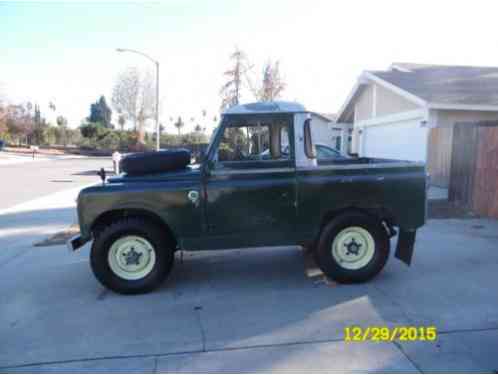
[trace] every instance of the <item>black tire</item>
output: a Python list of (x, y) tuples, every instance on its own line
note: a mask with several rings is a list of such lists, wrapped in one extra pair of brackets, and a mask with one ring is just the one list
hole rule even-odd
[[(360, 212), (352, 212), (343, 214), (335, 218), (322, 229), (314, 254), (316, 262), (327, 277), (339, 283), (358, 283), (365, 282), (373, 278), (382, 270), (386, 263), (389, 256), (390, 248), (390, 243), (389, 238), (383, 226), (378, 220)], [(349, 227), (359, 227), (367, 231), (373, 239), (374, 245), (374, 250), (373, 255), (367, 264), (357, 269), (352, 269), (346, 268), (340, 264), (332, 254), (333, 241), (339, 233)]]
[(191, 153), (185, 149), (180, 149), (178, 150), (166, 150), (155, 152), (150, 152), (136, 153), (125, 156), (120, 163), (120, 170), (130, 175), (141, 175), (157, 173), (183, 169), (191, 162)]
[[(155, 224), (140, 218), (134, 218), (130, 217), (117, 220), (117, 221), (102, 229), (97, 235), (92, 246), (90, 256), (90, 262), (92, 270), (97, 279), (106, 287), (118, 293), (125, 294), (137, 294), (149, 292), (159, 286), (170, 273), (174, 262), (174, 251), (173, 242), (163, 230)], [(134, 280), (128, 280), (117, 275), (111, 268), (108, 259), (109, 252), (113, 243), (119, 239), (130, 235), (145, 238), (152, 245), (155, 255), (155, 262), (152, 269), (145, 277)]]

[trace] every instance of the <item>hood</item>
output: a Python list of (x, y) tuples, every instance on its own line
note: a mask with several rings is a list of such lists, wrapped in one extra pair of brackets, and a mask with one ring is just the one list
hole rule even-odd
[(193, 165), (189, 165), (182, 169), (165, 172), (151, 174), (139, 175), (128, 175), (124, 173), (118, 176), (108, 178), (106, 182), (110, 184), (115, 183), (128, 183), (143, 182), (166, 181), (187, 180), (196, 179), (200, 178), (200, 165), (197, 164)]

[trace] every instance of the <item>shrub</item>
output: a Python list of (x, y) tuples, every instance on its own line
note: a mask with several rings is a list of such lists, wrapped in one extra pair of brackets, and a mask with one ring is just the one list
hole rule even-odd
[(119, 150), (121, 141), (119, 135), (114, 132), (108, 132), (105, 136), (98, 140), (97, 143), (98, 148), (106, 150)]
[(105, 137), (110, 131), (110, 130), (104, 127), (101, 123), (97, 122), (95, 123), (89, 123), (83, 124), (80, 126), (80, 130), (83, 137), (88, 138), (101, 139)]

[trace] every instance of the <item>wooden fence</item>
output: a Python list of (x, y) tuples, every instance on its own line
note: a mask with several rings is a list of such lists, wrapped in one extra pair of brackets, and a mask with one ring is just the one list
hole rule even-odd
[(449, 192), (449, 200), (469, 209), (482, 216), (498, 218), (498, 122), (479, 122), (474, 125), (466, 124), (458, 124), (454, 126)]

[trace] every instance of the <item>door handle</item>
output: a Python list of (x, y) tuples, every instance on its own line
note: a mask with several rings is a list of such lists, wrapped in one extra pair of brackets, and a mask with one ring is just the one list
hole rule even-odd
[(342, 183), (351, 183), (353, 182), (353, 178), (349, 177), (347, 178), (343, 178), (339, 181)]
[(192, 191), (189, 191), (187, 196), (189, 200), (193, 203), (195, 207), (197, 207), (199, 203), (199, 192), (195, 190), (190, 190)]

